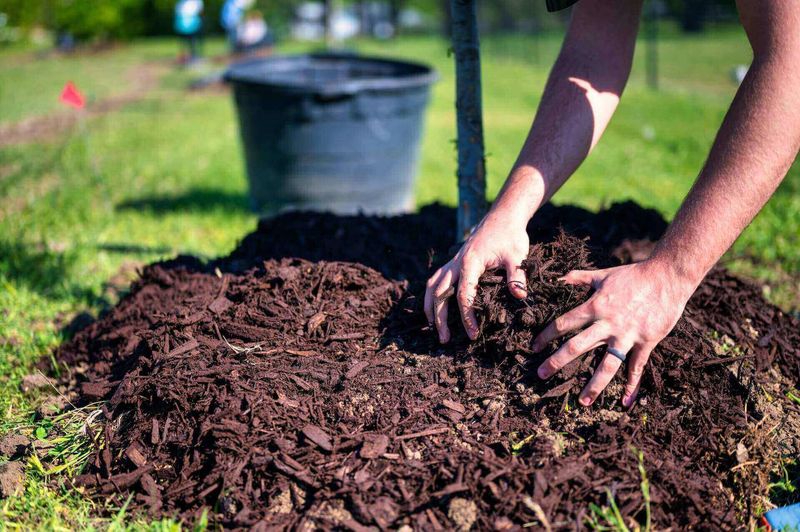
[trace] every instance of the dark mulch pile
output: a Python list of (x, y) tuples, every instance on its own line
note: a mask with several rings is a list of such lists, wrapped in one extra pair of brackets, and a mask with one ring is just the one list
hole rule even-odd
[(532, 247), (526, 265), (529, 299), (513, 301), (496, 273), (484, 275), (479, 295), (483, 335), (474, 345), (457, 335), (452, 346), (440, 348), (421, 315), (419, 297), (430, 269), (448, 258), (455, 213), (442, 207), (424, 208), (420, 214), (387, 219), (290, 214), (263, 223), (228, 257), (207, 265), (186, 257), (148, 267), (119, 305), (57, 351), (84, 401), (106, 399), (105, 445), (78, 480), (100, 496), (135, 494), (134, 509), (192, 517), (208, 506), (217, 522), (228, 527), (301, 527), (455, 529), (519, 529), (526, 524), (562, 529), (579, 527), (593, 516), (589, 504), (608, 505), (610, 494), (627, 520), (646, 521), (639, 452), (648, 477), (652, 521), (660, 528), (735, 529), (751, 517), (767, 492), (767, 475), (778, 453), (797, 448), (798, 407), (783, 399), (782, 387), (798, 383), (800, 324), (763, 300), (759, 289), (717, 268), (701, 286), (675, 330), (654, 352), (644, 381), (641, 401), (627, 414), (619, 406), (621, 381), (615, 381), (591, 409), (577, 408), (575, 399), (598, 357), (590, 354), (547, 383), (538, 382), (534, 371), (545, 355), (529, 354), (530, 339), (552, 318), (586, 299), (589, 290), (562, 286), (556, 279), (571, 269), (603, 266), (640, 258), (666, 226), (657, 213), (624, 203), (595, 215), (573, 207), (545, 207), (530, 224)]

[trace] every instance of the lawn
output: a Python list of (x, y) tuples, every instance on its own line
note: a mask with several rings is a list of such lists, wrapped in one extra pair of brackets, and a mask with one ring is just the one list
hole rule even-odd
[[(173, 65), (178, 43), (165, 39), (143, 41), (95, 53), (65, 57), (28, 50), (0, 51), (0, 126), (60, 111), (57, 96), (64, 81), (73, 80), (95, 101), (128, 93), (146, 69), (158, 68), (158, 82), (110, 113), (89, 115), (74, 127), (41, 141), (0, 147), (0, 384), (0, 433), (11, 424), (30, 418), (34, 398), (18, 392), (21, 377), (63, 340), (62, 328), (78, 312), (98, 313), (116, 301), (139, 265), (181, 253), (210, 257), (227, 253), (258, 221), (248, 209), (246, 182), (231, 97), (222, 90), (188, 92), (184, 86), (196, 73), (178, 71)], [(735, 89), (729, 72), (735, 65), (749, 63), (750, 51), (740, 28), (717, 28), (701, 37), (688, 37), (666, 30), (661, 43), (661, 88), (656, 92), (645, 85), (644, 47), (638, 49), (631, 81), (615, 118), (595, 152), (553, 200), (593, 208), (630, 198), (671, 218), (701, 166)], [(560, 35), (493, 37), (484, 40), (484, 103), (490, 195), (497, 192), (528, 130), (550, 65), (558, 50)], [(739, 271), (767, 282), (773, 298), (789, 310), (800, 307), (800, 168), (795, 164), (782, 187), (725, 259)], [(417, 192), (419, 206), (435, 201), (455, 204), (454, 91), (453, 68), (446, 41), (432, 37), (408, 37), (385, 43), (362, 41), (349, 44), (361, 51), (431, 62), (440, 72), (428, 114)], [(25, 496), (0, 502), (0, 528), (109, 526), (93, 517), (97, 510), (72, 490), (45, 488), (43, 475), (32, 472)], [(218, 54), (223, 44), (214, 40), (207, 51)], [(281, 50), (303, 50), (308, 45), (286, 44)]]

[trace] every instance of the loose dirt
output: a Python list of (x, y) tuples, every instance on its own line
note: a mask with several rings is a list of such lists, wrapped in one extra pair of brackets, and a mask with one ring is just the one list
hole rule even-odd
[(619, 407), (622, 381), (617, 378), (591, 409), (577, 406), (576, 397), (603, 350), (582, 358), (546, 384), (536, 378), (535, 369), (548, 353), (532, 355), (529, 341), (551, 319), (589, 297), (589, 290), (564, 286), (556, 279), (573, 268), (601, 267), (642, 258), (666, 225), (658, 214), (627, 202), (596, 214), (572, 207), (544, 207), (529, 226), (532, 244), (526, 266), (529, 297), (521, 302), (510, 297), (497, 271), (483, 276), (478, 297), (482, 337), (472, 345), (458, 332), (451, 345), (441, 348), (422, 317), (420, 297), (430, 270), (449, 258), (454, 212), (434, 205), (417, 214), (385, 219), (295, 213), (264, 221), (227, 257), (206, 265), (188, 256), (146, 267), (121, 303), (60, 348), (56, 358), (70, 371), (65, 378), (85, 402), (105, 399), (104, 445), (76, 481), (95, 496), (123, 501), (133, 493), (132, 510), (194, 518), (206, 507), (219, 525), (235, 528), (290, 528), (521, 529), (525, 525), (557, 530), (583, 527), (589, 519), (603, 519), (589, 504), (608, 507), (613, 500), (627, 524), (645, 523), (647, 512), (657, 528), (737, 529), (752, 521), (766, 502), (768, 477), (780, 455), (798, 451), (798, 406), (783, 396), (800, 376), (800, 324), (763, 300), (759, 289), (717, 267), (700, 287), (674, 331), (656, 348), (646, 371), (640, 401), (629, 413)]

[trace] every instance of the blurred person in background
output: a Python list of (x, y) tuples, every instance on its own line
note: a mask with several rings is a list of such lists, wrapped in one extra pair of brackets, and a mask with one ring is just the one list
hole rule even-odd
[(176, 33), (184, 38), (188, 47), (188, 64), (198, 60), (200, 55), (200, 39), (202, 28), (202, 14), (204, 6), (202, 0), (179, 0), (175, 6), (175, 11), (174, 28)]
[(251, 53), (259, 49), (270, 45), (271, 41), (268, 27), (261, 12), (254, 10), (248, 12), (238, 34), (237, 46), (239, 51), (246, 54)]
[(220, 19), (221, 25), (226, 34), (231, 53), (238, 51), (238, 35), (244, 20), (246, 10), (253, 6), (254, 0), (226, 0), (223, 5), (221, 10)]

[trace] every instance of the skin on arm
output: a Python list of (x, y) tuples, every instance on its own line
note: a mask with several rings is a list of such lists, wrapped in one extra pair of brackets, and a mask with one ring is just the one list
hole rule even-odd
[[(541, 350), (552, 340), (584, 327), (588, 327), (565, 343), (539, 367), (539, 377), (548, 378), (572, 360), (599, 345), (606, 344), (629, 354), (627, 383), (622, 401), (625, 407), (632, 405), (647, 361), (652, 350), (674, 327), (696, 287), (772, 195), (786, 174), (800, 148), (800, 17), (800, 2), (785, 0), (762, 2), (755, 0), (738, 0), (740, 17), (753, 49), (753, 62), (726, 116), (704, 167), (667, 232), (648, 259), (640, 263), (605, 270), (569, 272), (564, 281), (573, 284), (590, 284), (596, 289), (589, 301), (555, 320), (535, 340), (534, 350)], [(582, 404), (590, 405), (610, 381), (621, 364), (617, 358), (607, 354), (579, 398)]]
[(427, 285), (424, 306), (428, 321), (435, 325), (442, 343), (449, 341), (450, 333), (447, 323), (447, 299), (455, 294), (458, 301), (462, 322), (470, 338), (475, 339), (478, 334), (478, 325), (472, 307), (479, 277), (489, 268), (505, 268), (511, 293), (518, 298), (525, 297), (525, 277), (519, 266), (528, 253), (527, 223), (539, 207), (547, 201), (579, 166), (600, 138), (615, 110), (630, 72), (642, 0), (609, 1), (605, 0), (583, 0), (575, 8), (563, 46), (550, 74), (532, 127), (510, 175), (490, 210), (453, 259), (433, 274)]

